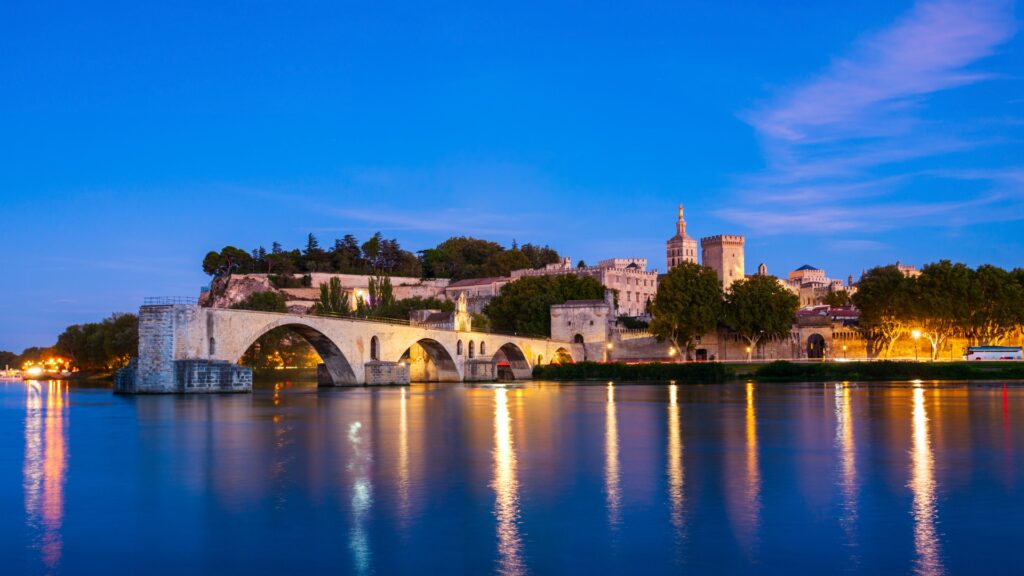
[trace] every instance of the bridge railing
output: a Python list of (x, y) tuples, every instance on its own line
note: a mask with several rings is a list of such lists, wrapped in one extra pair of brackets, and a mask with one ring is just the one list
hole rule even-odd
[(193, 297), (175, 296), (161, 296), (159, 297), (145, 297), (143, 304), (144, 306), (167, 305), (173, 305), (177, 304), (186, 305), (194, 305), (198, 304), (198, 299)]

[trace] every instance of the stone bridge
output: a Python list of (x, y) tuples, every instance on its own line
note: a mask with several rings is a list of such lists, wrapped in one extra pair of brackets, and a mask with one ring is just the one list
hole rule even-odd
[(412, 325), (407, 323), (200, 307), (194, 304), (161, 303), (141, 306), (139, 316), (139, 358), (136, 364), (117, 376), (116, 390), (123, 392), (210, 392), (251, 390), (251, 370), (238, 366), (239, 359), (261, 336), (276, 328), (284, 328), (308, 341), (322, 358), (317, 380), (323, 386), (340, 386), (374, 384), (404, 384), (413, 381), (459, 382), (531, 377), (533, 365), (549, 363), (559, 358), (583, 358), (583, 344), (470, 331), (450, 330)]

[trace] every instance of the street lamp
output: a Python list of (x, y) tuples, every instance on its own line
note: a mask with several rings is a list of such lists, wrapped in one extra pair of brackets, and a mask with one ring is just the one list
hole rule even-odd
[(844, 344), (842, 347), (844, 359), (848, 358), (847, 357), (847, 345)]
[(752, 360), (751, 359), (751, 347), (749, 346), (747, 346), (745, 350), (748, 357), (748, 361)]
[(911, 335), (914, 341), (915, 361), (918, 361), (918, 341), (921, 336), (921, 330), (915, 329), (911, 331)]

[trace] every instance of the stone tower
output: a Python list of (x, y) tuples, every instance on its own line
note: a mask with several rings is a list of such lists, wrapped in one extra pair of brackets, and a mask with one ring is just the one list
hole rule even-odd
[(697, 263), (697, 241), (686, 234), (686, 223), (684, 217), (683, 207), (680, 203), (678, 207), (677, 231), (675, 236), (668, 240), (666, 244), (667, 262), (667, 268), (670, 270), (683, 262)]
[(702, 264), (715, 270), (724, 290), (728, 290), (733, 282), (745, 278), (744, 263), (744, 248), (745, 240), (743, 236), (735, 235), (717, 235), (701, 239), (702, 257)]

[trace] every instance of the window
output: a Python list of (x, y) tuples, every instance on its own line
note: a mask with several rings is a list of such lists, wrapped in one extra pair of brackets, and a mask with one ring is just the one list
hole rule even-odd
[(474, 342), (470, 341), (468, 345), (468, 357), (470, 358), (474, 358), (475, 354), (474, 353)]
[(480, 350), (479, 348), (480, 355), (485, 355), (486, 353), (486, 346), (485, 342), (482, 341), (480, 344)]
[(377, 336), (372, 336), (370, 343), (370, 358), (375, 361), (379, 360), (379, 341)]
[(462, 355), (463, 353), (463, 343), (460, 339), (457, 343), (457, 355)]
[(216, 345), (214, 337), (210, 337), (209, 340), (209, 355), (212, 356), (216, 353)]

